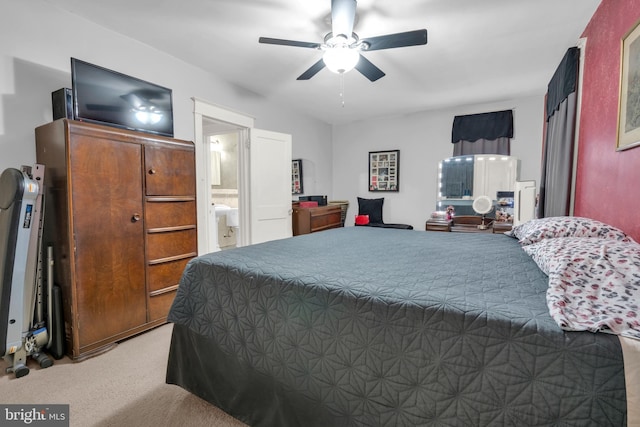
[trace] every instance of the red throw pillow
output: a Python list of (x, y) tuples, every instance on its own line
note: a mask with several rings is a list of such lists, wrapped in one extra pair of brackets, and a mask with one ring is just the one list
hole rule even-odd
[(356, 215), (355, 220), (355, 224), (358, 225), (365, 225), (369, 224), (369, 215)]

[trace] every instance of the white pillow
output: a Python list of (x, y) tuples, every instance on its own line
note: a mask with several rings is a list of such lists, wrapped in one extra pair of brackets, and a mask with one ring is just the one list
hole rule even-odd
[(527, 245), (538, 242), (544, 239), (563, 237), (595, 237), (627, 242), (634, 241), (621, 230), (617, 228), (599, 221), (583, 217), (565, 216), (559, 217), (551, 217), (531, 220), (525, 223), (516, 226), (507, 234), (518, 239), (522, 245)]

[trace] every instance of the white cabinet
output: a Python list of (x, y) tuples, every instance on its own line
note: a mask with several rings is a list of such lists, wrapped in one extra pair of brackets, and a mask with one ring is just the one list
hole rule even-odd
[(536, 182), (532, 180), (530, 181), (520, 181), (516, 183), (514, 194), (514, 216), (513, 223), (515, 226), (535, 218), (536, 200)]
[(475, 199), (480, 196), (487, 196), (495, 200), (498, 191), (514, 191), (517, 178), (518, 166), (518, 162), (516, 158), (511, 156), (485, 155), (475, 155), (474, 166), (474, 184), (472, 197)]

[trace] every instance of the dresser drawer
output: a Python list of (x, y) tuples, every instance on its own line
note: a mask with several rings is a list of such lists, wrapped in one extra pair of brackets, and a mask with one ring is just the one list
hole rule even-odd
[(187, 258), (155, 264), (148, 266), (148, 283), (150, 292), (156, 291), (178, 285), (179, 281), (188, 261), (194, 257)]
[(176, 294), (175, 290), (163, 293), (157, 295), (153, 295), (149, 297), (149, 322), (164, 318), (167, 316), (171, 306)]
[(323, 211), (319, 211), (316, 209), (312, 209), (313, 212), (311, 216), (311, 229), (317, 231), (330, 228), (335, 228), (341, 226), (341, 208), (332, 206)]
[(340, 206), (334, 205), (327, 205), (313, 208), (305, 208), (293, 207), (292, 221), (293, 235), (307, 234), (333, 228), (342, 227), (342, 210)]
[(196, 225), (196, 203), (194, 199), (190, 201), (147, 201), (146, 205), (145, 218), (146, 221), (145, 225), (147, 229), (192, 225)]
[(147, 257), (149, 265), (165, 261), (166, 258), (172, 258), (197, 253), (197, 232), (195, 227), (191, 229), (160, 232), (148, 232), (147, 237)]

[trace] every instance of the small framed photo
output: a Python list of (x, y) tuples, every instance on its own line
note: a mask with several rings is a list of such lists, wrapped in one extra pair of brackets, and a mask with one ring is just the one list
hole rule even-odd
[(621, 55), (621, 72), (618, 123), (617, 142), (617, 149), (618, 151), (640, 146), (640, 89), (637, 82), (640, 81), (640, 21), (622, 38)]
[(369, 191), (374, 192), (399, 192), (399, 150), (393, 150), (391, 151), (383, 151), (369, 152)]
[(303, 194), (304, 190), (303, 189), (303, 176), (302, 163), (302, 159), (296, 159), (292, 161), (292, 194), (294, 195), (299, 194)]

